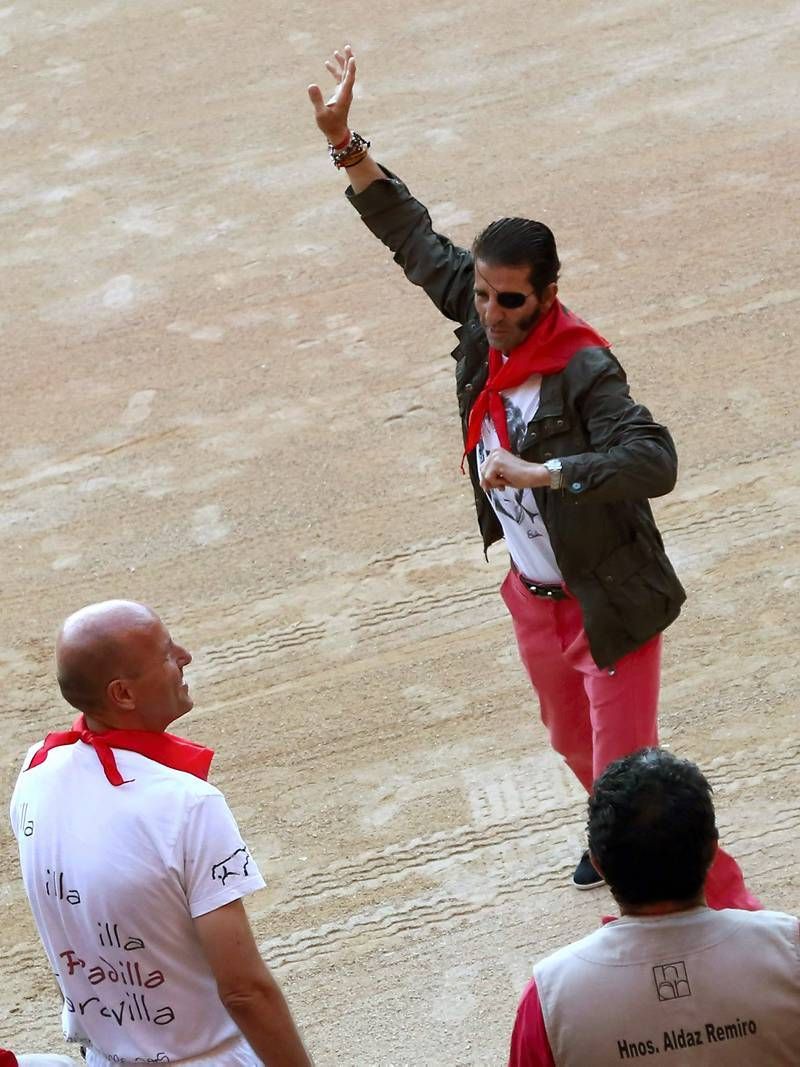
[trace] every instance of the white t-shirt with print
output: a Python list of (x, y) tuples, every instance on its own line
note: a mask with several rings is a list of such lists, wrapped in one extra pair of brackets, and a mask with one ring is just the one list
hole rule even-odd
[[(488, 490), (487, 496), (501, 525), (509, 554), (520, 573), (533, 581), (545, 584), (560, 584), (562, 580), (547, 531), (531, 489), (506, 488)], [(534, 375), (518, 387), (500, 392), (505, 408), (510, 443), (513, 451), (517, 453), (529, 423), (535, 415), (540, 401), (541, 375)], [(501, 446), (492, 419), (487, 415), (483, 421), (476, 455), (480, 468), (492, 450)]]
[[(90, 1064), (181, 1061), (219, 1051), (212, 1062), (225, 1067), (260, 1063), (221, 1002), (212, 973), (194, 931), (193, 919), (263, 888), (265, 884), (220, 790), (188, 773), (174, 770), (133, 752), (113, 749), (120, 772), (129, 783), (115, 788), (108, 782), (94, 749), (80, 742), (52, 749), (43, 763), (20, 774), (11, 801), (11, 821), (18, 844), (25, 887), (42, 941), (65, 998), (62, 1019), (66, 1040), (92, 1046), (86, 1058)], [(39, 744), (29, 751), (24, 766), (28, 765)]]

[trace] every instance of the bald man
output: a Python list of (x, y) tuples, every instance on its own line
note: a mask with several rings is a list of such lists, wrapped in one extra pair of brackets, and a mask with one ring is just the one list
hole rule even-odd
[(194, 706), (183, 671), (192, 658), (149, 607), (128, 601), (110, 601), (86, 607), (67, 618), (58, 635), (56, 649), (58, 681), (64, 699), (80, 712), (71, 730), (52, 734), (29, 751), (12, 797), (11, 813), (27, 896), (64, 1000), (62, 1020), (66, 1040), (85, 1046), (87, 1063), (98, 1066), (114, 1062), (168, 1062), (219, 1067), (308, 1067), (310, 1062), (281, 991), (260, 957), (242, 901), (265, 884), (221, 793), (206, 781), (213, 751), (165, 731)]

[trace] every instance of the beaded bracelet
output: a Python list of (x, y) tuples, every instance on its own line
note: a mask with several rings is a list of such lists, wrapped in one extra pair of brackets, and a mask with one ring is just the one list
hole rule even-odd
[(336, 146), (329, 144), (328, 149), (332, 161), (337, 168), (348, 168), (363, 160), (366, 155), (371, 143), (356, 132), (352, 132), (343, 147)]

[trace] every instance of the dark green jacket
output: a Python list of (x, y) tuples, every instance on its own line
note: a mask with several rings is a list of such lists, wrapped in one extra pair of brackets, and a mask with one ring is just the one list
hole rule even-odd
[[(564, 488), (558, 491), (538, 487), (533, 491), (565, 583), (580, 604), (594, 661), (606, 668), (668, 626), (677, 616), (686, 595), (666, 555), (647, 499), (671, 492), (677, 476), (677, 456), (669, 430), (655, 422), (647, 409), (632, 400), (623, 369), (609, 349), (591, 347), (578, 352), (562, 372), (543, 377), (539, 407), (518, 450), (520, 457), (538, 464), (556, 456), (562, 460)], [(485, 384), (488, 366), (488, 344), (473, 303), (473, 255), (434, 232), (428, 212), (388, 170), (387, 180), (375, 182), (358, 196), (348, 189), (346, 194), (372, 233), (387, 245), (411, 282), (422, 287), (442, 314), (459, 324), (455, 332), (459, 345), (454, 349), (456, 390), (464, 435), (471, 406)], [(484, 549), (502, 537), (502, 529), (479, 482), (474, 449), (468, 460)]]

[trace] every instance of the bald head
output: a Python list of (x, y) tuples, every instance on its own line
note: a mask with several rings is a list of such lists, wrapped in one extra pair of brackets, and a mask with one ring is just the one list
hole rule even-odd
[(120, 676), (135, 676), (139, 667), (137, 663), (139, 644), (133, 637), (159, 621), (157, 615), (147, 606), (134, 602), (119, 600), (111, 600), (84, 607), (67, 618), (60, 629), (56, 644), (56, 658), (58, 682), (64, 699), (74, 707), (85, 712), (97, 711), (104, 706), (108, 684)]

